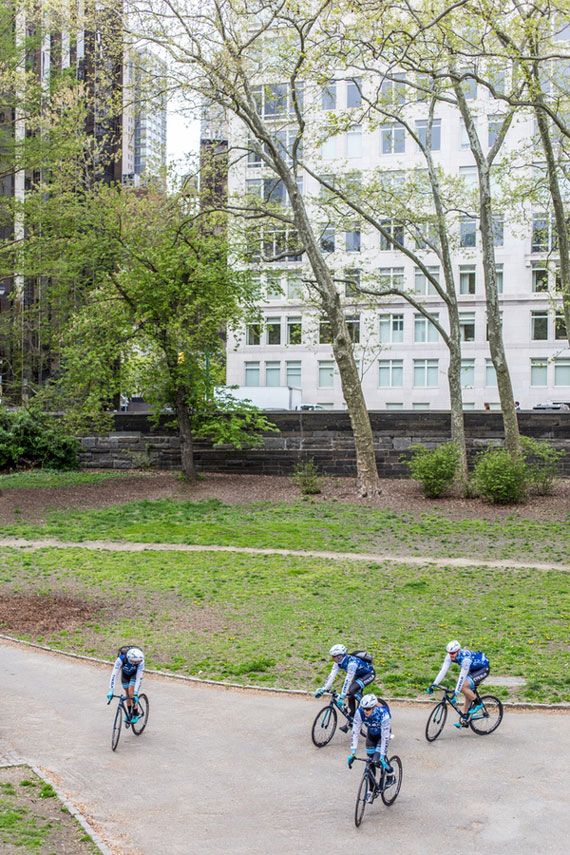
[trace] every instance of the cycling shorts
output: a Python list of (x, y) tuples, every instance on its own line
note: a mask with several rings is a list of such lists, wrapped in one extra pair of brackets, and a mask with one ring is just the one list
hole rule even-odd
[(473, 691), (490, 673), (490, 669), (489, 665), (471, 672), (467, 677), (466, 680), (469, 686)]
[(126, 677), (121, 673), (121, 680), (123, 689), (126, 689), (132, 686), (135, 686), (136, 682), (136, 674), (131, 677)]

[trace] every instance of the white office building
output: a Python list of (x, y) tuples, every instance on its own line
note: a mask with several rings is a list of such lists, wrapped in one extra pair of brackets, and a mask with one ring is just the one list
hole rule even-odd
[[(550, 222), (542, 211), (530, 208), (514, 222), (508, 215), (496, 221), (496, 257), (505, 344), (516, 398), (524, 410), (547, 400), (570, 402), (570, 353), (562, 316), (560, 293), (556, 291), (557, 263)], [(267, 288), (261, 323), (252, 323), (228, 340), (227, 383), (242, 386), (289, 386), (302, 388), (303, 405), (340, 409), (345, 407), (339, 378), (326, 328), (303, 280), (312, 276), (305, 257), (281, 262), (252, 264)], [(369, 409), (449, 409), (448, 350), (433, 326), (402, 297), (389, 297), (370, 305), (362, 296), (355, 298), (348, 282), (339, 282)], [(499, 408), (499, 397), (487, 340), (483, 272), (477, 220), (466, 217), (459, 224), (454, 260), (463, 342), (463, 392), (465, 409)], [(378, 231), (357, 222), (348, 229), (327, 228), (320, 239), (331, 268), (340, 279), (378, 276), (410, 291), (448, 326), (444, 304), (411, 260), (381, 239)], [(349, 172), (366, 176), (376, 169), (395, 173), (426, 166), (421, 150), (402, 127), (393, 124), (370, 131), (358, 124), (314, 146), (305, 143), (304, 156), (317, 174), (331, 176)], [(477, 182), (476, 170), (464, 128), (454, 107), (439, 104), (431, 140), (434, 155), (447, 173), (462, 176), (466, 185)], [(310, 97), (305, 85), (305, 114), (315, 139), (331, 111), (346, 112), (359, 107), (359, 89), (351, 80), (339, 79), (322, 88), (320, 96)], [(276, 180), (253, 152), (247, 158), (234, 158), (229, 177), (229, 194), (257, 193), (266, 200)], [(487, 145), (493, 142), (500, 107), (485, 90), (473, 88), (471, 95), (477, 107), (479, 136)], [(266, 86), (259, 104), (267, 122), (275, 120), (287, 145), (287, 98), (282, 91), (270, 103), (266, 92), (279, 86)], [(504, 149), (506, 155), (526, 143), (535, 132), (532, 116), (520, 116), (509, 130)], [(304, 174), (301, 190), (314, 214), (316, 230), (323, 231), (315, 201), (321, 192), (318, 181)], [(229, 145), (247, 145), (247, 136), (237, 119), (229, 122)], [(419, 102), (411, 108), (419, 132), (428, 107)], [(423, 250), (422, 261), (437, 271), (439, 260)], [(273, 239), (278, 250), (288, 236), (276, 234)]]

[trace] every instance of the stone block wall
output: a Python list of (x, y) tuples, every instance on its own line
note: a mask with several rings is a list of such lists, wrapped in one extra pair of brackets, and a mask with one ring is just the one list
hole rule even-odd
[[(337, 475), (355, 475), (355, 452), (348, 414), (339, 411), (317, 412), (274, 412), (267, 414), (280, 432), (265, 434), (263, 447), (253, 449), (234, 449), (230, 447), (214, 447), (208, 442), (196, 443), (196, 462), (200, 470), (247, 474), (290, 474), (299, 462), (313, 459), (321, 472)], [(82, 439), (81, 464), (84, 468), (102, 468), (125, 469), (148, 468), (167, 469), (180, 467), (180, 446), (178, 437), (166, 418), (155, 428), (144, 414), (116, 414), (115, 430), (107, 435), (89, 436)], [(386, 477), (407, 477), (407, 469), (400, 459), (407, 449), (418, 442), (432, 448), (450, 439), (450, 417), (448, 412), (405, 412), (372, 412), (371, 417), (379, 469)], [(570, 477), (570, 412), (551, 413), (521, 412), (519, 418), (520, 433), (550, 442), (554, 447), (566, 451), (559, 468), (561, 474)], [(487, 446), (501, 443), (503, 435), (501, 414), (493, 412), (466, 412), (465, 419), (469, 455), (472, 460), (478, 451)]]

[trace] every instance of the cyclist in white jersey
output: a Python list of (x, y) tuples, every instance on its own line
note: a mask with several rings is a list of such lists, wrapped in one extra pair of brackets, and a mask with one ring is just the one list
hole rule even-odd
[(453, 640), (446, 646), (446, 656), (434, 683), (426, 690), (431, 694), (435, 685), (440, 683), (445, 677), (451, 665), (458, 664), (461, 668), (455, 689), (454, 698), (461, 692), (464, 696), (463, 714), (460, 721), (454, 726), (459, 727), (468, 727), (469, 717), (482, 710), (482, 705), (478, 704), (474, 707), (470, 708), (476, 697), (475, 688), (490, 674), (490, 664), (486, 655), (479, 651), (472, 651), (466, 648), (462, 648), (458, 640)]

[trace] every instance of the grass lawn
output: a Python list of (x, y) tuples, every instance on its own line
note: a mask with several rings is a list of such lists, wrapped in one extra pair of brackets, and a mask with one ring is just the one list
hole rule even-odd
[[(518, 697), (541, 701), (570, 700), (570, 649), (567, 631), (570, 614), (570, 574), (538, 571), (411, 567), (402, 562), (387, 564), (224, 553), (111, 553), (69, 548), (40, 550), (28, 553), (4, 549), (0, 554), (0, 578), (3, 602), (12, 594), (45, 596), (45, 615), (51, 615), (51, 626), (30, 635), (17, 630), (18, 616), (11, 612), (11, 624), (0, 618), (0, 631), (36, 639), (63, 649), (111, 658), (121, 643), (138, 643), (146, 649), (148, 666), (222, 680), (311, 689), (321, 685), (329, 668), (327, 652), (331, 644), (340, 640), (354, 648), (365, 646), (374, 654), (379, 690), (389, 695), (414, 696), (433, 680), (441, 663), (446, 642), (457, 636), (464, 645), (483, 650), (490, 656), (493, 675), (522, 676), (528, 681)], [(54, 609), (55, 594), (97, 606), (88, 619), (69, 624)]]
[(330, 501), (326, 502), (299, 501), (293, 504), (264, 502), (240, 505), (226, 505), (215, 499), (197, 502), (163, 499), (128, 503), (98, 510), (58, 511), (50, 514), (46, 525), (21, 524), (5, 527), (4, 533), (30, 537), (53, 536), (68, 540), (101, 539), (132, 541), (263, 547), (440, 556), (461, 556), (484, 559), (522, 559), (546, 562), (567, 562), (570, 551), (570, 521), (541, 521), (509, 517), (496, 521), (473, 519), (453, 520), (436, 513), (414, 515)]
[(95, 483), (123, 476), (130, 473), (119, 471), (98, 472), (70, 471), (65, 471), (45, 469), (34, 469), (5, 474), (0, 474), (0, 490), (19, 488), (52, 488), (72, 486)]

